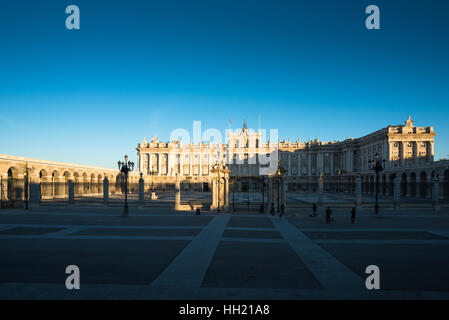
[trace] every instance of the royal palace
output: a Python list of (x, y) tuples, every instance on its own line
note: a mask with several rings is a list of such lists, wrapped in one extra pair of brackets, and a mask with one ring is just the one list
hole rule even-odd
[[(242, 129), (230, 133), (226, 144), (201, 143), (184, 144), (179, 141), (161, 142), (155, 137), (151, 142), (142, 141), (137, 147), (139, 172), (158, 181), (170, 181), (180, 176), (185, 181), (189, 181), (203, 190), (207, 187), (212, 166), (217, 163), (225, 163), (230, 170), (230, 176), (238, 178), (235, 186), (238, 191), (259, 190), (263, 175), (273, 175), (277, 167), (276, 163), (274, 171), (267, 170), (264, 174), (262, 169), (268, 165), (260, 160), (262, 154), (266, 158), (271, 155), (271, 162), (279, 163), (285, 174), (287, 191), (304, 191), (321, 173), (326, 180), (337, 177), (348, 177), (352, 179), (357, 176), (362, 176), (364, 188), (371, 189), (374, 182), (372, 166), (373, 161), (382, 160), (384, 169), (380, 178), (384, 189), (388, 189), (388, 184), (398, 176), (405, 181), (429, 180), (438, 174), (447, 179), (447, 161), (434, 162), (434, 141), (436, 134), (433, 127), (417, 127), (409, 116), (403, 125), (391, 125), (359, 138), (348, 138), (343, 141), (322, 142), (317, 139), (304, 142), (285, 140), (263, 142), (261, 132), (250, 131), (245, 124)], [(403, 193), (418, 192), (417, 187), (412, 185), (407, 190), (404, 184)]]

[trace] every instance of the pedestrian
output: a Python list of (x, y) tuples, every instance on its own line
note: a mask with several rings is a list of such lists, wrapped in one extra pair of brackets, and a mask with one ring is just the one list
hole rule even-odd
[(274, 215), (274, 203), (271, 203), (270, 213), (273, 217)]
[(281, 204), (280, 211), (280, 218), (281, 220), (284, 213), (285, 207), (285, 205), (283, 204)]
[(327, 207), (326, 212), (325, 210), (326, 219), (326, 223), (329, 224), (331, 223), (331, 211), (330, 207)]
[(317, 207), (315, 203), (313, 203), (313, 208), (312, 206), (313, 211), (313, 215), (311, 216), (316, 216), (317, 214), (316, 215)]
[(354, 207), (352, 207), (351, 214), (351, 224), (354, 224), (356, 216), (356, 208)]

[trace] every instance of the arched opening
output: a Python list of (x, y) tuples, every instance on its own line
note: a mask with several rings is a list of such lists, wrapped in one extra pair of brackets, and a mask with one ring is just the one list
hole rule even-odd
[(124, 193), (124, 181), (122, 181), (122, 174), (120, 173), (116, 175), (115, 182), (115, 189), (117, 193)]
[(385, 195), (387, 194), (387, 178), (385, 174), (382, 177), (382, 194)]
[(407, 194), (407, 175), (406, 173), (402, 173), (401, 177), (401, 181), (400, 185), (401, 189), (401, 196), (406, 196)]
[(97, 179), (97, 191), (99, 194), (103, 194), (103, 178), (102, 174), (98, 174)]
[(370, 176), (369, 181), (369, 191), (370, 193), (374, 193), (375, 191), (375, 180), (374, 176)]
[(63, 174), (63, 182), (62, 180), (64, 192), (63, 196), (66, 197), (70, 196), (69, 195), (69, 180), (72, 180), (71, 174), (67, 171), (66, 170)]
[(56, 170), (54, 170), (51, 175), (51, 197), (53, 198), (57, 196), (61, 193), (62, 193), (60, 190), (60, 176), (58, 171)]
[(96, 194), (98, 193), (97, 186), (97, 178), (95, 174), (93, 172), (90, 176), (90, 193), (92, 194)]
[(41, 199), (47, 199), (52, 198), (52, 191), (53, 185), (51, 179), (51, 177), (45, 169), (41, 169), (39, 172), (40, 187), (41, 195)]
[(83, 185), (82, 189), (83, 195), (86, 195), (90, 193), (89, 179), (88, 178), (87, 173), (84, 172), (82, 176), (82, 180)]
[[(21, 182), (18, 176), (18, 171), (16, 167), (10, 167), (7, 172), (6, 194), (6, 197), (12, 207), (14, 206), (14, 202), (21, 199), (24, 186)], [(3, 198), (4, 194), (2, 194)]]
[(73, 174), (74, 192), (74, 197), (82, 195), (82, 180), (79, 173), (78, 172), (74, 172)]
[(443, 176), (443, 194), (445, 199), (449, 199), (449, 169), (448, 169), (444, 171)]
[(394, 181), (396, 177), (396, 175), (395, 174), (391, 174), (389, 177), (389, 195), (392, 196), (394, 195)]
[(420, 174), (420, 179), (419, 184), (420, 186), (419, 195), (421, 198), (425, 198), (427, 194), (427, 173), (424, 171), (423, 170)]
[(416, 181), (416, 173), (414, 172), (412, 172), (410, 176), (410, 193), (411, 197), (416, 197), (416, 188), (417, 190)]

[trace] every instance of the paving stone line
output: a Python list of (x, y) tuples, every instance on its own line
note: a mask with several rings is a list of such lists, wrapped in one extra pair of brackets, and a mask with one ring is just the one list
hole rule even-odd
[(261, 288), (189, 288), (185, 287), (169, 288), (162, 288), (138, 285), (89, 284), (82, 284), (80, 290), (67, 290), (63, 284), (47, 283), (13, 283), (0, 283), (0, 299), (59, 299), (167, 299), (171, 300), (182, 299), (208, 299), (234, 299), (238, 300), (247, 299), (255, 300), (284, 299), (364, 299), (449, 299), (449, 293), (437, 291), (410, 291), (390, 290), (370, 291), (363, 294), (339, 290), (325, 289), (283, 289)]
[(91, 228), (112, 229), (202, 229), (203, 226), (151, 226), (127, 225), (70, 225), (48, 224), (0, 224), (0, 229), (4, 227), (7, 229), (18, 227), (43, 228), (76, 228), (87, 229)]
[(278, 217), (269, 217), (277, 229), (288, 242), (294, 251), (325, 289), (349, 289), (360, 290), (364, 289), (364, 283), (361, 278), (331, 255), (312, 240), (306, 236), (297, 228), (285, 219), (280, 220)]
[(205, 274), (212, 260), (217, 247), (224, 231), (230, 218), (230, 215), (218, 215), (210, 222), (203, 229), (184, 249), (152, 283), (152, 287), (170, 287), (174, 286), (181, 287), (200, 287), (202, 283)]
[(418, 244), (449, 244), (449, 240), (443, 240), (445, 239), (437, 240), (417, 240), (409, 239), (411, 240), (401, 239), (392, 239), (388, 240), (376, 239), (371, 240), (365, 239), (360, 240), (350, 239), (313, 239), (314, 243), (329, 244), (405, 244), (409, 245)]

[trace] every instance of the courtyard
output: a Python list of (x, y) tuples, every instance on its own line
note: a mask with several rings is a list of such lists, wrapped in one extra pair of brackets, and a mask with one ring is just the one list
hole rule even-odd
[[(449, 299), (449, 212), (446, 208), (436, 213), (430, 209), (383, 209), (381, 218), (373, 216), (372, 210), (363, 209), (358, 212), (355, 224), (350, 224), (349, 207), (333, 209), (333, 223), (325, 224), (322, 212), (316, 217), (310, 217), (311, 208), (290, 208), (284, 218), (242, 210), (232, 213), (211, 213), (203, 210), (201, 214), (173, 212), (170, 207), (130, 207), (130, 217), (121, 217), (122, 207), (75, 206), (71, 207), (54, 205), (31, 210), (9, 209), (0, 211), (0, 299)], [(80, 290), (68, 290), (65, 286), (67, 275), (64, 271), (68, 265), (77, 265), (80, 271)], [(380, 290), (368, 290), (364, 283), (369, 275), (364, 272), (368, 265), (377, 265), (380, 271)]]

